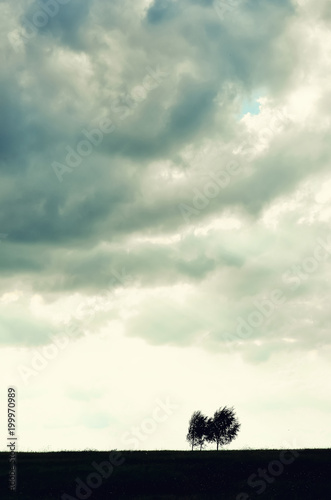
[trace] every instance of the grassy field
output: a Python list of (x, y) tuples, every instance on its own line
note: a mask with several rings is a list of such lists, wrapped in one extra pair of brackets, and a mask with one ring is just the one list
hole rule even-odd
[(17, 493), (8, 492), (9, 453), (0, 453), (1, 500), (19, 498), (23, 500), (87, 500), (130, 499), (134, 500), (153, 499), (185, 499), (189, 500), (204, 499), (241, 500), (257, 499), (266, 500), (326, 500), (331, 498), (331, 449), (322, 449), (288, 451), (285, 453), (280, 450), (215, 451), (189, 452), (174, 451), (96, 452), (91, 451), (81, 452), (26, 453), (17, 453)]

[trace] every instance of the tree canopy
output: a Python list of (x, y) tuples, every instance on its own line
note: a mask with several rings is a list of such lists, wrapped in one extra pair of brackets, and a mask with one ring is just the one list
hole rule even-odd
[(189, 424), (189, 428), (188, 433), (186, 439), (191, 443), (192, 449), (196, 446), (200, 446), (201, 450), (205, 442), (206, 437), (207, 425), (207, 417), (203, 415), (200, 411), (195, 411), (191, 417)]
[(207, 442), (215, 442), (217, 446), (217, 451), (219, 447), (230, 443), (237, 435), (239, 431), (241, 425), (238, 421), (235, 414), (233, 407), (229, 408), (225, 406), (225, 407), (218, 409), (214, 414), (213, 418), (209, 418), (207, 422), (206, 437)]
[(201, 450), (204, 446), (205, 442), (215, 442), (218, 451), (220, 446), (223, 446), (231, 442), (237, 435), (241, 426), (235, 414), (234, 408), (224, 406), (215, 411), (214, 416), (211, 418), (206, 417), (199, 411), (195, 411), (192, 415), (189, 424), (188, 434), (186, 438), (191, 444), (192, 448), (199, 446)]

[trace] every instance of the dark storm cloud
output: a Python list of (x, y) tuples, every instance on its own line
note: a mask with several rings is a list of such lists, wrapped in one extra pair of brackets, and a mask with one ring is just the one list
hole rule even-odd
[[(21, 30), (25, 18), (32, 24), (42, 4), (1, 2), (9, 15), (7, 27), (2, 19), (3, 61), (7, 61), (0, 79), (1, 103), (0, 232), (9, 235), (0, 245), (3, 292), (8, 286), (8, 277), (25, 283), (52, 302), (60, 294), (97, 294), (106, 288), (112, 295), (117, 289), (133, 286), (142, 294), (136, 315), (127, 322), (127, 333), (147, 338), (151, 343), (194, 343), (198, 335), (209, 334), (210, 345), (223, 344), (225, 332), (237, 332), (238, 317), (248, 318), (257, 296), (281, 287), (286, 293), (286, 304), (270, 326), (270, 340), (254, 359), (266, 359), (275, 345), (285, 345), (277, 336), (288, 330), (301, 346), (309, 346), (308, 330), (299, 337), (299, 324), (287, 326), (296, 303), (301, 315), (307, 314), (319, 325), (318, 342), (325, 342), (324, 329), (329, 317), (314, 307), (308, 312), (302, 304), (323, 285), (323, 266), (296, 290), (290, 290), (281, 278), (291, 264), (301, 260), (301, 249), (307, 239), (314, 242), (326, 227), (322, 220), (302, 233), (297, 213), (288, 213), (282, 222), (281, 244), (276, 244), (271, 228), (260, 229), (263, 217), (270, 207), (289, 196), (313, 175), (325, 174), (329, 164), (328, 128), (319, 128), (328, 118), (329, 96), (325, 92), (318, 99), (319, 117), (309, 115), (300, 127), (289, 116), (270, 133), (270, 122), (249, 130), (239, 119), (243, 103), (254, 95), (268, 96), (277, 111), (307, 69), (300, 49), (304, 41), (293, 27), (299, 21), (293, 5), (287, 1), (259, 1), (233, 2), (233, 9), (221, 19), (213, 1), (155, 1), (147, 7), (144, 2), (71, 1), (63, 5), (27, 38)], [(234, 160), (241, 164), (238, 172), (216, 196), (202, 203), (211, 182)], [(187, 148), (197, 153), (208, 141), (222, 146), (212, 160), (202, 156), (197, 166), (183, 158)], [(153, 305), (143, 294), (151, 288), (169, 287), (169, 295)], [(182, 309), (171, 295), (172, 286), (191, 289)], [(270, 324), (264, 324), (252, 333), (248, 343), (265, 336)], [(228, 229), (216, 227), (223, 217), (241, 222)], [(113, 272), (121, 275), (123, 270), (133, 278), (128, 286), (115, 279)], [(248, 161), (247, 154), (233, 153), (247, 143), (256, 156)], [(82, 153), (87, 135), (95, 137), (88, 154)], [(101, 120), (112, 124), (99, 141)], [(183, 217), (182, 204), (194, 209), (189, 218)], [(60, 176), (55, 174), (54, 163), (65, 168)], [(200, 209), (194, 204), (200, 196)]]
[(166, 22), (173, 19), (178, 15), (180, 8), (180, 2), (175, 2), (171, 0), (156, 0), (153, 4), (148, 10), (147, 15), (147, 21), (152, 24), (158, 25), (158, 24)]
[[(45, 0), (31, 2), (21, 19), (22, 26), (33, 27), (38, 33), (38, 35), (45, 35), (53, 37), (61, 44), (69, 47), (75, 50), (80, 50), (84, 49), (84, 29), (87, 24), (91, 5), (94, 0), (70, 0), (63, 2), (49, 2)], [(42, 42), (43, 38), (39, 40)]]

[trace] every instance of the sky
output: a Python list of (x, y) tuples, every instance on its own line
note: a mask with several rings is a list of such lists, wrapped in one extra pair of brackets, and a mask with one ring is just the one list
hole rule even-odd
[[(329, 0), (86, 0), (0, 1), (0, 113), (1, 117), (0, 152), (0, 373), (4, 406), (8, 387), (16, 387), (18, 450), (191, 449), (186, 437), (190, 417), (196, 409), (210, 417), (221, 406), (233, 406), (242, 428), (228, 449), (331, 447), (330, 413), (331, 344), (330, 329), (331, 214), (330, 129), (331, 6)], [(5, 451), (7, 430), (2, 425), (0, 448)]]

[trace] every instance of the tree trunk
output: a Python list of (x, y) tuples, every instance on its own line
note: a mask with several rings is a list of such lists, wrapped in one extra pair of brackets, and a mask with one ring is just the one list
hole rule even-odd
[(217, 439), (217, 452), (219, 448), (219, 441)]

